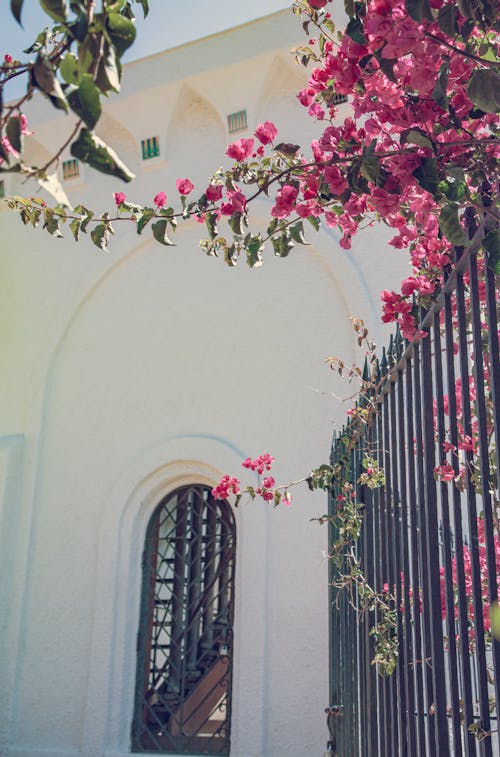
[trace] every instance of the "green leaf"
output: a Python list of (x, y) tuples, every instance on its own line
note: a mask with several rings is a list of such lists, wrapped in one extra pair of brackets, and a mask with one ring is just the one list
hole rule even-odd
[(112, 43), (114, 46), (119, 58), (133, 43), (136, 36), (136, 29), (134, 23), (130, 20), (118, 13), (109, 13), (106, 24), (107, 30)]
[(6, 127), (6, 134), (13, 148), (18, 152), (22, 152), (22, 139), (20, 121), (19, 117), (15, 116), (8, 119)]
[(405, 0), (405, 7), (408, 14), (411, 18), (420, 23), (425, 18), (431, 21), (433, 20), (429, 0)]
[(381, 168), (379, 158), (376, 156), (374, 151), (375, 145), (374, 144), (364, 148), (361, 162), (360, 171), (364, 178), (373, 183), (377, 184), (380, 178)]
[(493, 601), (490, 607), (491, 629), (493, 637), (498, 641), (500, 641), (500, 607), (497, 601)]
[(87, 73), (82, 75), (78, 88), (69, 93), (67, 98), (71, 108), (85, 123), (89, 129), (93, 129), (99, 120), (101, 113), (100, 92), (93, 79), (92, 75)]
[(45, 54), (39, 53), (32, 70), (34, 84), (50, 99), (54, 107), (68, 111), (68, 104), (66, 98), (49, 60)]
[(461, 201), (465, 196), (467, 187), (464, 181), (448, 179), (450, 180), (439, 182), (438, 188), (450, 201)]
[(401, 134), (401, 142), (406, 143), (419, 145), (424, 147), (433, 148), (433, 144), (431, 140), (422, 129), (414, 127)]
[(68, 29), (69, 29), (74, 38), (80, 42), (84, 41), (88, 34), (89, 27), (88, 20), (87, 16), (85, 12), (81, 12), (76, 21), (68, 25)]
[(7, 152), (0, 141), (0, 158), (1, 158), (8, 163), (10, 162), (10, 157), (8, 156), (11, 154)]
[(498, 228), (490, 229), (483, 240), (483, 245), (488, 254), (487, 259), (487, 265), (495, 274), (500, 275), (500, 232)]
[(175, 243), (172, 242), (168, 236), (167, 232), (168, 230), (168, 221), (161, 219), (152, 224), (152, 229), (154, 238), (159, 242), (167, 246), (174, 246)]
[(244, 232), (243, 225), (243, 214), (240, 212), (234, 212), (227, 221), (231, 229), (236, 236), (242, 236)]
[(437, 21), (442, 31), (450, 37), (454, 37), (458, 31), (457, 16), (457, 9), (455, 5), (448, 4), (441, 7), (438, 14)]
[(468, 95), (472, 102), (483, 111), (490, 113), (497, 113), (500, 109), (500, 77), (498, 73), (490, 67), (486, 69), (478, 69), (472, 72), (467, 87)]
[(145, 227), (151, 219), (155, 214), (155, 210), (146, 208), (140, 217), (137, 222), (137, 233), (140, 235)]
[(68, 51), (62, 59), (59, 68), (62, 78), (69, 84), (78, 84), (78, 62), (76, 56)]
[(104, 53), (100, 60), (95, 79), (97, 85), (102, 93), (106, 93), (110, 91), (120, 92), (121, 66), (115, 52), (115, 49), (111, 44), (105, 43)]
[(79, 238), (80, 225), (80, 221), (78, 219), (74, 219), (70, 224), (69, 226), (72, 233), (76, 242), (78, 242)]
[(291, 238), (296, 242), (303, 245), (307, 245), (309, 244), (306, 239), (304, 233), (303, 225), (303, 221), (301, 220), (296, 223), (290, 226), (289, 230)]
[(442, 208), (439, 220), (439, 225), (441, 230), (451, 244), (458, 246), (463, 246), (467, 244), (467, 237), (460, 223), (458, 214), (459, 206), (455, 203), (449, 203)]
[(274, 254), (279, 257), (287, 257), (293, 248), (294, 247), (294, 243), (290, 235), (285, 232), (278, 237), (274, 237), (271, 239), (272, 245), (273, 243)]
[(413, 175), (417, 180), (421, 187), (434, 195), (438, 188), (439, 182), (439, 178), (436, 161), (434, 158), (423, 158), (421, 166), (416, 169), (413, 173)]
[(345, 34), (359, 44), (363, 45), (367, 43), (366, 37), (363, 32), (363, 27), (360, 21), (356, 18), (351, 18), (345, 30)]
[(57, 21), (65, 22), (68, 17), (68, 5), (67, 0), (39, 0), (42, 9), (52, 18)]
[(22, 10), (23, 4), (23, 0), (11, 0), (11, 11), (14, 17), (18, 23), (22, 26), (21, 17)]
[(258, 267), (262, 266), (262, 253), (264, 246), (260, 233), (251, 237), (246, 243), (245, 248), (247, 255), (247, 264), (251, 267)]
[(233, 242), (229, 247), (223, 245), (224, 255), (224, 260), (228, 266), (233, 267), (237, 265), (238, 255), (236, 248), (236, 246)]
[(320, 227), (320, 222), (316, 216), (311, 215), (307, 217), (308, 222), (312, 225), (315, 230), (318, 231)]
[(143, 15), (145, 19), (149, 12), (149, 5), (148, 0), (135, 0), (135, 2), (141, 5), (143, 10)]
[(349, 17), (353, 17), (355, 13), (355, 11), (354, 0), (344, 0), (344, 6), (345, 12)]
[(126, 182), (132, 181), (134, 176), (113, 150), (106, 145), (101, 139), (87, 129), (82, 127), (78, 138), (71, 146), (71, 154), (78, 159), (81, 160), (102, 173), (116, 176)]
[(212, 240), (216, 237), (218, 232), (217, 225), (217, 220), (218, 220), (216, 212), (210, 212), (205, 214), (205, 221), (208, 231), (210, 239)]
[(432, 96), (435, 102), (444, 110), (449, 112), (449, 103), (447, 93), (449, 66), (450, 62), (449, 58), (446, 58), (440, 67), (439, 72), (433, 92)]
[(93, 242), (98, 248), (106, 252), (107, 252), (107, 245), (109, 241), (110, 235), (110, 227), (109, 223), (100, 223), (91, 231), (90, 235)]

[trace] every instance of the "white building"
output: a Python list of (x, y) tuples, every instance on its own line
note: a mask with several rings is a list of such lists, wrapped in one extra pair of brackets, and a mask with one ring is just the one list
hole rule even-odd
[[(204, 231), (194, 221), (179, 228), (173, 248), (160, 247), (146, 232), (139, 238), (132, 227), (118, 231), (107, 256), (89, 243), (52, 239), (40, 230), (26, 229), (12, 212), (1, 207), (2, 256), (0, 412), (0, 615), (1, 621), (0, 754), (10, 757), (122, 757), (130, 753), (137, 666), (137, 637), (141, 612), (142, 556), (148, 522), (158, 505), (182, 486), (213, 486), (226, 471), (253, 482), (240, 465), (243, 458), (267, 451), (275, 456), (274, 476), (284, 483), (327, 461), (334, 424), (342, 422), (347, 406), (335, 399), (353, 393), (324, 364), (328, 354), (354, 361), (357, 349), (349, 318), (354, 314), (365, 318), (376, 335), (379, 321), (378, 291), (400, 280), (405, 256), (385, 247), (381, 228), (360, 235), (348, 254), (339, 247), (335, 231), (310, 232), (311, 246), (298, 248), (284, 261), (267, 254), (262, 269), (249, 270), (243, 262), (234, 270), (200, 252), (197, 242)], [(233, 655), (232, 689), (224, 682), (219, 691), (232, 707), (207, 715), (212, 731), (226, 718), (219, 754), (225, 752), (230, 729), (230, 757), (306, 757), (323, 755), (327, 736), (323, 711), (328, 702), (327, 532), (309, 519), (326, 512), (326, 497), (299, 489), (290, 508), (243, 503), (234, 513), (236, 541), (232, 636), (227, 622), (213, 648), (217, 665)], [(278, 124), (280, 140), (307, 143), (319, 130), (294, 98), (309, 73), (296, 65), (287, 50), (302, 41), (300, 23), (287, 10), (127, 65), (122, 95), (111, 100), (96, 132), (119, 152), (138, 178), (124, 189), (130, 199), (150, 201), (160, 189), (175, 198), (175, 178), (187, 175), (201, 191), (230, 143), (268, 118)], [(78, 176), (63, 182), (71, 201), (106, 209), (121, 185), (80, 165)], [(68, 124), (39, 98), (27, 114), (36, 134), (31, 156), (35, 162), (56, 149)], [(189, 735), (204, 729), (188, 723), (193, 707), (187, 694), (176, 726), (157, 726), (158, 754), (165, 743), (162, 728), (190, 754)], [(245, 111), (248, 130), (228, 133), (228, 115)], [(158, 139), (159, 155), (142, 161), (141, 141)], [(253, 218), (265, 218), (271, 206), (263, 202), (253, 209)], [(200, 569), (208, 586), (209, 559), (205, 546)], [(218, 594), (232, 599), (219, 574)], [(5, 179), (5, 194), (17, 190), (11, 177)], [(171, 655), (175, 641), (162, 636)], [(191, 571), (196, 558), (185, 557)]]

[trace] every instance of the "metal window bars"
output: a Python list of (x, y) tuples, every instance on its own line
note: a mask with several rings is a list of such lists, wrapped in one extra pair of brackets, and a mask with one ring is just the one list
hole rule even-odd
[(138, 644), (135, 711), (132, 733), (132, 747), (135, 752), (229, 755), (231, 700), (233, 599), (236, 538), (234, 517), (227, 502), (215, 501), (205, 486), (188, 486), (180, 489), (167, 497), (156, 509), (148, 526), (143, 557), (143, 586)]
[(227, 116), (228, 126), (228, 130), (230, 134), (235, 133), (239, 131), (243, 131), (247, 129), (247, 114), (246, 110), (242, 110), (237, 112), (232, 113)]
[[(331, 464), (341, 461), (363, 510), (363, 524), (356, 551), (368, 583), (387, 597), (396, 613), (397, 667), (392, 676), (378, 676), (379, 664), (373, 664), (378, 621), (377, 611), (360, 613), (360, 593), (331, 588), (330, 650), (331, 698), (337, 716), (331, 720), (331, 752), (338, 757), (399, 757), (498, 757), (500, 751), (498, 720), (500, 676), (500, 643), (490, 635), (489, 605), (497, 599), (500, 567), (499, 501), (500, 394), (499, 325), (499, 294), (494, 275), (478, 252), (481, 229), (465, 251), (458, 249), (456, 268), (449, 276), (436, 302), (422, 315), (421, 326), (429, 335), (408, 345), (398, 333), (376, 367), (379, 390), (368, 393), (364, 400), (374, 408), (372, 418), (353, 446), (350, 442), (351, 419), (334, 439)], [(371, 489), (358, 483), (367, 449), (385, 471), (385, 487)], [(334, 485), (330, 498), (330, 514), (334, 516), (341, 487)], [(330, 583), (335, 584), (336, 568), (331, 564)], [(336, 539), (335, 527), (331, 526), (331, 542)]]
[(79, 168), (79, 161), (76, 159), (69, 159), (62, 162), (63, 179), (66, 180), (78, 177), (80, 175)]
[(159, 136), (154, 136), (141, 140), (142, 159), (147, 160), (156, 157), (160, 156)]

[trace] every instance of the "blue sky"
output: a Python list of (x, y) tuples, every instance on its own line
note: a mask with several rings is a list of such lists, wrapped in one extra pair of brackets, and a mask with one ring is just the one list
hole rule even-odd
[[(141, 21), (142, 9), (137, 4), (137, 12), (139, 33), (136, 42), (130, 52), (128, 59), (140, 57), (201, 37), (287, 7), (291, 3), (286, 0), (219, 0), (183, 0), (181, 4), (176, 0), (150, 0), (150, 14), (145, 23)], [(5, 52), (16, 56), (24, 48), (29, 46), (38, 32), (46, 23), (46, 17), (41, 10), (37, 0), (24, 0), (23, 19), (24, 31), (20, 28), (10, 14), (8, 0), (3, 0), (0, 12), (0, 52), (2, 59)]]
[[(150, 13), (146, 21), (142, 21), (142, 8), (136, 4), (138, 35), (136, 41), (123, 60), (133, 60), (231, 27), (287, 7), (291, 4), (291, 0), (228, 0), (150, 0)], [(10, 13), (8, 0), (0, 0), (3, 6), (0, 12), (0, 60), (6, 53), (23, 60), (22, 50), (30, 46), (36, 36), (47, 24), (47, 18), (41, 9), (37, 0), (24, 0), (22, 19), (24, 28), (21, 29)], [(25, 83), (16, 82), (16, 87), (11, 86), (5, 93), (5, 99), (10, 99), (25, 91)]]

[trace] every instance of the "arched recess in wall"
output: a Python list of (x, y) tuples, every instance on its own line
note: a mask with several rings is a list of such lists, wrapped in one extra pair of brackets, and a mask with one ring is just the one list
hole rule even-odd
[[(180, 91), (177, 102), (172, 114), (167, 133), (166, 151), (167, 159), (176, 175), (185, 176), (189, 165), (190, 177), (195, 183), (200, 182), (200, 189), (207, 178), (207, 166), (212, 166), (208, 170), (213, 172), (220, 163), (225, 151), (226, 144), (224, 124), (222, 118), (210, 101), (201, 93), (186, 85)], [(203, 166), (193, 165), (193, 155), (203, 155)]]
[[(305, 86), (309, 74), (305, 69), (296, 65), (292, 57), (287, 58), (282, 55), (276, 55), (269, 67), (256, 106), (256, 121), (273, 120), (279, 128), (279, 137), (286, 141), (296, 140), (299, 144), (303, 127), (310, 129), (310, 120), (305, 109), (301, 106), (296, 98), (297, 93)], [(291, 104), (295, 111), (292, 123), (290, 123), (290, 108)], [(283, 131), (285, 125), (287, 130)]]
[(132, 750), (136, 751), (229, 754), (231, 714), (235, 561), (236, 555), (236, 520), (228, 502), (215, 500), (209, 487), (196, 484), (177, 488), (159, 502), (148, 522), (143, 550), (141, 605), (138, 636), (134, 718), (132, 730)]
[(100, 138), (116, 152), (121, 159), (133, 173), (136, 173), (140, 164), (139, 148), (135, 139), (131, 132), (118, 121), (107, 113), (103, 113), (96, 128), (96, 132)]
[[(47, 164), (53, 155), (40, 141), (31, 136), (25, 142), (23, 154), (23, 159), (26, 165), (32, 166), (40, 168)], [(2, 174), (2, 177), (5, 181), (5, 195), (16, 193), (24, 195), (29, 193), (38, 194), (38, 182), (35, 180), (30, 180), (29, 184), (25, 184), (26, 179), (24, 175), (14, 173), (10, 174)], [(48, 172), (52, 172), (55, 170), (53, 166)]]

